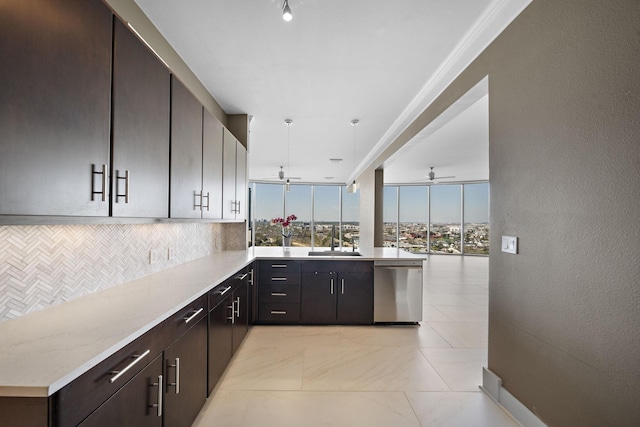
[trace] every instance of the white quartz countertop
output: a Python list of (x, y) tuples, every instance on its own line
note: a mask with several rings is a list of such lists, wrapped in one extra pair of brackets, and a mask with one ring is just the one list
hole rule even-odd
[(0, 396), (48, 397), (108, 357), (219, 284), (255, 259), (263, 258), (366, 260), (391, 259), (401, 260), (422, 258), (397, 249), (381, 248), (361, 251), (361, 257), (340, 257), (336, 256), (308, 257), (309, 248), (279, 248), (258, 247), (242, 251), (223, 251), (129, 282), (27, 315), (0, 323)]

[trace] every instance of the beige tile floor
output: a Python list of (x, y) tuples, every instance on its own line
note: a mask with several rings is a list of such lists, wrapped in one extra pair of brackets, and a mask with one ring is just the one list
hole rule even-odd
[(430, 256), (424, 274), (424, 320), (419, 326), (325, 327), (299, 326), (257, 326), (253, 327), (193, 426), (247, 427), (332, 426), (394, 427), (413, 426), (477, 426), (498, 427), (519, 425), (478, 389), (487, 353), (488, 257)]

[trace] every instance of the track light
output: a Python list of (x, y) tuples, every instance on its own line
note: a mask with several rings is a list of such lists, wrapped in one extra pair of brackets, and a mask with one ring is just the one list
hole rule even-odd
[(284, 20), (288, 22), (292, 20), (292, 15), (291, 10), (288, 4), (288, 0), (284, 0), (283, 7), (283, 14), (282, 16)]

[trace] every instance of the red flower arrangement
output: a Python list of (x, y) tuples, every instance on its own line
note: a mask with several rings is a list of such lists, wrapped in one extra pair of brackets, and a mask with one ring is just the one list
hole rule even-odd
[(280, 224), (282, 227), (282, 233), (283, 237), (291, 237), (293, 231), (289, 228), (291, 224), (291, 222), (295, 221), (297, 218), (293, 213), (292, 215), (290, 215), (285, 218), (276, 218), (272, 219), (271, 223), (275, 225)]

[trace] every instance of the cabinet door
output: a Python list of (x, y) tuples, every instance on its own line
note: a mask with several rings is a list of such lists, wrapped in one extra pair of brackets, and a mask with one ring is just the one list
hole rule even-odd
[(102, 200), (102, 194), (92, 195), (92, 191), (102, 191), (103, 175), (92, 174), (92, 165), (101, 173), (103, 165), (108, 170), (109, 159), (112, 13), (101, 1), (93, 0), (46, 1), (42, 0), (2, 1), (0, 17), (0, 169), (0, 215), (64, 215), (109, 216), (109, 199)]
[(223, 180), (222, 176), (223, 170), (223, 125), (204, 108), (203, 117), (203, 144), (202, 148), (203, 162), (202, 189), (203, 193), (207, 196), (205, 201), (206, 205), (202, 211), (202, 218), (207, 218), (218, 219), (222, 218), (222, 206)]
[(301, 323), (312, 324), (334, 324), (336, 321), (336, 303), (337, 291), (336, 274), (332, 272), (303, 272), (301, 275), (301, 302), (300, 313)]
[(248, 286), (245, 278), (242, 285), (233, 292), (234, 304), (233, 340), (233, 352), (234, 354), (244, 339), (248, 331), (249, 309)]
[(187, 427), (192, 424), (205, 402), (207, 395), (207, 320), (205, 316), (168, 348), (164, 351), (165, 404), (164, 427)]
[(373, 321), (373, 277), (371, 273), (353, 272), (339, 274), (336, 289), (338, 294), (337, 311), (337, 322), (345, 324), (371, 324)]
[(246, 173), (247, 151), (245, 147), (237, 140), (236, 149), (236, 196), (238, 204), (236, 215), (236, 219), (245, 219), (247, 210), (247, 182)]
[(171, 186), (170, 196), (171, 200), (170, 213), (171, 218), (201, 218), (201, 206), (207, 201), (202, 199), (202, 150), (203, 144), (202, 113), (203, 107), (182, 83), (172, 76), (171, 81)]
[(236, 195), (236, 149), (237, 141), (230, 131), (224, 128), (223, 139), (223, 189), (222, 193), (223, 197), (223, 219), (235, 219), (238, 209), (238, 205)]
[(209, 312), (208, 365), (208, 393), (210, 394), (219, 380), (231, 359), (232, 355), (232, 347), (233, 331), (231, 318), (233, 311), (233, 306), (231, 296), (230, 295)]
[(120, 21), (116, 20), (114, 30), (113, 118), (112, 215), (116, 217), (135, 217), (164, 218), (168, 217), (169, 167), (169, 135), (170, 81), (169, 72), (147, 47)]
[(163, 381), (162, 370), (162, 357), (158, 356), (146, 367), (81, 423), (78, 425), (84, 427), (101, 427), (108, 426), (131, 427), (162, 427), (162, 389), (159, 388)]

